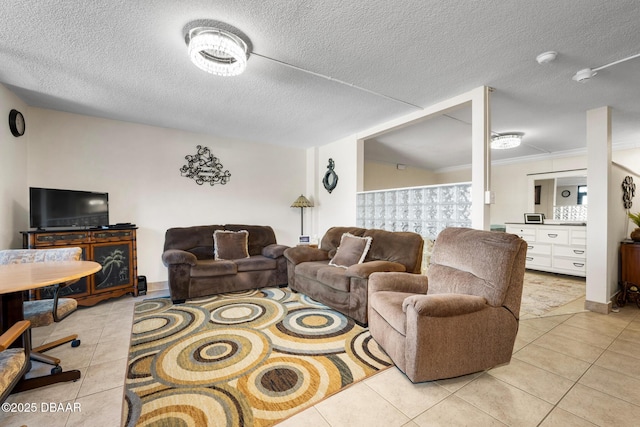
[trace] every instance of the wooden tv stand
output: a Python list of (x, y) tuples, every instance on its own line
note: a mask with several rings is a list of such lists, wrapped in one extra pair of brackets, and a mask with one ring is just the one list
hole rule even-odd
[[(83, 259), (98, 262), (103, 266), (102, 270), (75, 283), (60, 289), (60, 296), (75, 298), (80, 306), (91, 306), (103, 300), (121, 296), (130, 293), (137, 297), (137, 259), (136, 226), (104, 229), (71, 229), (50, 231), (44, 230), (22, 231), (23, 239), (23, 249), (43, 249), (65, 247), (80, 247), (83, 251)], [(51, 296), (52, 288), (44, 288), (36, 291), (36, 298), (46, 298)]]

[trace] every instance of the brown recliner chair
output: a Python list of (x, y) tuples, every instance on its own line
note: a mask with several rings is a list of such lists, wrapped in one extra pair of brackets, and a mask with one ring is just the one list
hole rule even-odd
[(446, 228), (437, 237), (427, 276), (402, 273), (373, 273), (369, 280), (369, 327), (371, 335), (412, 382), (419, 382), (456, 377), (484, 370), (510, 361), (518, 328), (527, 247), (525, 241), (511, 234), (462, 228)]

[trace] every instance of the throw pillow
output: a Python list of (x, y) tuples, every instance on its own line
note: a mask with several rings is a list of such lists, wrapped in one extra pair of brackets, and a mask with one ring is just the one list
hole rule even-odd
[(370, 236), (362, 237), (355, 236), (349, 233), (344, 233), (341, 238), (340, 244), (335, 255), (330, 261), (329, 265), (347, 268), (352, 265), (362, 263), (366, 256), (370, 247), (372, 239)]
[(215, 230), (213, 235), (214, 241), (214, 258), (217, 260), (229, 260), (245, 258), (249, 258), (248, 249), (248, 231), (245, 230), (237, 231)]

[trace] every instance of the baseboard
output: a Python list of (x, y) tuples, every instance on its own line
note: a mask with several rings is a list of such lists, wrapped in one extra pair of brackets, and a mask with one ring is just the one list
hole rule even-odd
[(603, 303), (586, 300), (585, 303), (585, 309), (594, 312), (602, 314), (608, 314), (611, 312), (612, 306), (612, 302), (610, 301), (607, 303)]
[(161, 281), (159, 282), (151, 282), (147, 283), (147, 292), (152, 291), (167, 290), (169, 289), (168, 285), (168, 281)]

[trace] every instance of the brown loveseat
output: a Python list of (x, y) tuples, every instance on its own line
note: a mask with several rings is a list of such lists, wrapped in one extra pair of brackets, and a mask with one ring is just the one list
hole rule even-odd
[(403, 273), (375, 273), (369, 279), (369, 329), (372, 336), (412, 382), (419, 382), (449, 378), (481, 371), (510, 361), (518, 328), (527, 246), (525, 241), (512, 234), (463, 228), (447, 228), (438, 235), (427, 275), (411, 275)]
[[(268, 226), (242, 225), (213, 225), (173, 228), (166, 231), (162, 261), (168, 269), (168, 280), (171, 298), (174, 303), (182, 303), (187, 299), (234, 291), (253, 289), (270, 286), (283, 286), (287, 284), (287, 265), (283, 254), (287, 246), (277, 244), (275, 234), (272, 228)], [(214, 242), (214, 232), (218, 237)], [(214, 252), (214, 245), (218, 251)]]
[[(319, 248), (301, 246), (290, 248), (285, 251), (288, 267), (289, 288), (302, 293), (350, 317), (362, 325), (367, 325), (367, 291), (369, 275), (375, 272), (405, 272), (419, 274), (421, 270), (423, 239), (419, 234), (408, 232), (393, 232), (381, 230), (352, 227), (333, 227), (328, 230), (322, 239)], [(360, 238), (365, 238), (363, 245), (369, 245), (362, 263), (356, 255), (352, 262), (342, 263), (343, 267), (332, 265), (344, 253), (347, 245), (341, 244), (345, 232), (355, 237), (351, 239), (356, 241)]]

